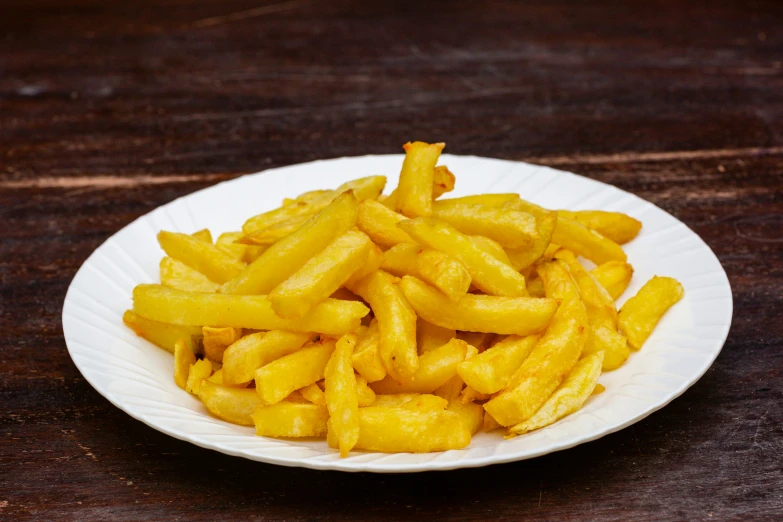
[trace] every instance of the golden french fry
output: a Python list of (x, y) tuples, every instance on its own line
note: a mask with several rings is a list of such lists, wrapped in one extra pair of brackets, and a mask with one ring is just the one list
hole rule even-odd
[(429, 352), (446, 344), (452, 339), (456, 337), (456, 331), (453, 329), (445, 328), (432, 324), (420, 318), (417, 321), (416, 333), (417, 331), (417, 346), (419, 355)]
[(642, 226), (641, 222), (625, 214), (618, 212), (598, 211), (594, 210), (582, 211), (573, 211), (559, 210), (558, 214), (563, 217), (578, 222), (620, 245), (627, 243), (637, 236)]
[(449, 402), (447, 410), (456, 413), (460, 418), (463, 425), (469, 432), (472, 435), (478, 432), (481, 428), (483, 424), (483, 416), (484, 410), (481, 405), (469, 402), (467, 403), (463, 403), (458, 400), (453, 400)]
[(338, 195), (337, 191), (328, 189), (319, 189), (317, 190), (307, 191), (292, 199), (290, 198), (283, 198), (283, 206), (304, 202), (307, 203), (307, 202), (316, 201), (326, 196), (336, 197)]
[(562, 217), (558, 217), (557, 222), (552, 238), (553, 242), (599, 265), (609, 261), (617, 261), (626, 262), (627, 256), (619, 245), (597, 232), (575, 221)]
[(378, 321), (379, 335), (379, 350), (381, 359), (389, 375), (393, 378), (400, 381), (412, 378), (419, 366), (416, 344), (416, 314), (406, 299), (395, 279), (388, 273), (378, 270), (348, 288), (369, 303)]
[(370, 176), (348, 181), (337, 187), (336, 192), (340, 194), (350, 191), (352, 191), (359, 202), (367, 200), (375, 200), (382, 192), (385, 186), (387, 180), (385, 176)]
[(245, 258), (248, 247), (235, 242), (242, 238), (243, 234), (240, 232), (227, 232), (220, 235), (216, 241), (215, 246), (240, 261), (245, 262)]
[[(436, 395), (430, 394), (420, 394), (396, 406), (406, 410), (423, 412), (428, 411), (443, 411), (449, 404), (447, 400)], [(394, 395), (389, 395), (386, 397), (397, 397), (404, 396), (404, 394), (398, 394)]]
[(462, 391), (460, 395), (460, 402), (465, 404), (477, 401), (485, 401), (491, 399), (491, 394), (482, 393), (468, 386), (466, 386)]
[(327, 423), (329, 416), (326, 406), (308, 403), (299, 403), (282, 401), (273, 405), (256, 407), (252, 415), (252, 420), (256, 427), (256, 434), (260, 436), (297, 438), (302, 437), (323, 437), (327, 431)]
[(397, 191), (396, 211), (408, 217), (415, 217), (428, 216), (432, 210), (434, 171), (435, 166), (445, 145), (444, 143), (429, 144), (422, 142), (408, 142), (404, 146), (406, 154), (401, 171)]
[(508, 426), (517, 424), (531, 417), (544, 403), (555, 390), (577, 361), (590, 332), (586, 309), (579, 296), (578, 291), (567, 270), (558, 260), (539, 265), (538, 272), (544, 283), (548, 296), (563, 300), (557, 312), (541, 338), (501, 393), (486, 403), (484, 407), (501, 425)]
[(490, 432), (499, 429), (503, 427), (485, 410), (483, 417), (483, 426), (482, 428), (484, 432)]
[(419, 218), (400, 222), (398, 226), (421, 244), (445, 253), (455, 258), (466, 267), (472, 279), (473, 284), (487, 294), (512, 297), (527, 296), (524, 277), (508, 265), (500, 261), (479, 247), (468, 237), (447, 224), (426, 218)]
[[(422, 396), (422, 394), (416, 393), (406, 393), (402, 394), (384, 394), (386, 395), (377, 394), (374, 406), (377, 407), (400, 407), (410, 401), (418, 398)], [(443, 400), (433, 395), (431, 396), (441, 400), (442, 400), (442, 407), (437, 409), (445, 409), (447, 405), (447, 401)]]
[(669, 308), (678, 302), (684, 296), (684, 288), (675, 278), (654, 276), (632, 297), (623, 305), (618, 315), (618, 324), (620, 331), (627, 337), (629, 346), (638, 351), (646, 341), (659, 321)]
[(367, 235), (358, 231), (349, 231), (333, 241), (322, 251), (311, 258), (297, 271), (273, 290), (268, 297), (276, 314), (283, 318), (294, 319), (304, 317), (317, 305), (342, 286), (366, 262), (372, 245), (371, 241)]
[(326, 397), (323, 390), (319, 387), (317, 383), (313, 383), (309, 385), (300, 389), (299, 391), (302, 396), (308, 401), (314, 404), (325, 406), (326, 404)]
[(264, 404), (269, 405), (276, 403), (284, 399), (293, 392), (324, 378), (325, 367), (335, 347), (335, 342), (331, 340), (321, 340), (275, 360), (256, 370), (255, 375), (256, 391)]
[(617, 261), (609, 261), (598, 266), (589, 272), (607, 291), (615, 301), (624, 293), (630, 282), (634, 272), (633, 268), (629, 263)]
[(380, 344), (380, 334), (377, 319), (374, 318), (365, 332), (360, 338), (352, 357), (352, 363), (355, 370), (364, 378), (369, 382), (379, 381), (385, 377), (387, 372), (380, 355), (379, 342)]
[(435, 208), (431, 214), (432, 218), (445, 222), (464, 234), (484, 236), (496, 241), (504, 247), (518, 249), (531, 247), (534, 243), (538, 236), (535, 217), (529, 213), (513, 209), (483, 205), (449, 205), (444, 208)]
[(312, 312), (302, 319), (288, 320), (279, 318), (273, 311), (267, 296), (257, 295), (250, 296), (184, 292), (157, 285), (142, 284), (135, 288), (133, 294), (135, 312), (144, 317), (158, 321), (186, 325), (204, 325), (229, 326), (265, 330), (277, 329), (304, 332), (315, 332), (333, 335), (341, 335), (356, 329), (369, 310), (366, 306), (358, 302), (327, 299), (315, 307)]
[(228, 347), (242, 337), (242, 329), (230, 327), (213, 327), (205, 326), (202, 328), (204, 352), (207, 358), (218, 363), (223, 363), (223, 354)]
[(598, 385), (597, 383), (592, 393), (592, 395), (598, 395), (604, 392), (606, 389), (604, 386), (599, 383)]
[(469, 205), (481, 205), (495, 207), (502, 207), (504, 204), (521, 199), (518, 194), (510, 193), (502, 193), (500, 194), (480, 194), (439, 200), (433, 203), (433, 211), (441, 211), (451, 207)]
[[(450, 192), (454, 189), (456, 179), (446, 166), (435, 166), (433, 174), (432, 199), (436, 199), (445, 193)], [(391, 210), (396, 210), (397, 200), (397, 190), (395, 189), (390, 195), (378, 201)]]
[[(456, 374), (432, 393), (447, 400), (450, 402), (459, 398), (465, 386), (463, 379), (457, 374)], [(475, 347), (468, 344), (465, 357), (465, 361), (478, 354), (478, 349)]]
[(227, 348), (223, 355), (223, 381), (228, 385), (242, 384), (253, 380), (256, 370), (269, 363), (301, 348), (309, 338), (310, 334), (274, 330), (267, 332), (260, 332), (248, 335), (238, 340)]
[[(441, 451), (465, 448), (470, 442), (470, 432), (465, 428), (459, 415), (450, 411), (413, 411), (401, 408), (372, 407), (358, 409), (359, 428), (359, 437), (355, 448), (381, 452), (406, 452), (417, 453)], [(332, 447), (336, 447), (338, 442), (333, 430), (327, 432), (327, 442)]]
[(537, 237), (533, 245), (528, 248), (518, 249), (508, 249), (507, 254), (514, 268), (521, 271), (531, 266), (543, 256), (552, 239), (558, 220), (558, 215), (556, 212), (547, 210), (526, 200), (518, 199), (514, 201), (506, 203), (504, 207), (526, 212), (534, 216), (536, 220), (536, 225)]
[(371, 384), (372, 389), (378, 394), (421, 393), (430, 393), (444, 384), (456, 374), (457, 365), (465, 359), (468, 345), (464, 341), (453, 339), (446, 344), (419, 357), (417, 370), (413, 376), (402, 382), (397, 381), (389, 377)]
[(239, 245), (245, 247), (245, 253), (243, 259), (246, 264), (250, 264), (261, 256), (268, 248), (267, 246), (261, 246)]
[(222, 368), (216, 371), (210, 376), (206, 379), (211, 383), (223, 385), (224, 384), (223, 379), (223, 375)]
[(196, 238), (207, 243), (212, 244), (213, 242), (212, 236), (210, 230), (205, 228), (196, 232), (190, 235)]
[(324, 374), (325, 392), (326, 401), (331, 421), (331, 427), (337, 437), (341, 456), (346, 457), (355, 444), (359, 437), (358, 410), (358, 400), (355, 374), (351, 362), (351, 358), (357, 339), (354, 334), (346, 334), (339, 339), (326, 366)]
[(191, 365), (196, 364), (196, 358), (193, 350), (192, 343), (189, 337), (184, 337), (179, 339), (175, 342), (174, 355), (174, 379), (176, 384), (181, 388), (186, 389)]
[(359, 204), (357, 225), (360, 230), (365, 233), (377, 244), (383, 248), (388, 248), (400, 243), (414, 243), (414, 240), (406, 233), (397, 227), (397, 223), (408, 218), (393, 211), (376, 201), (367, 200)]
[[(372, 242), (366, 259), (360, 268), (352, 274), (350, 278), (344, 283), (345, 287), (349, 287), (356, 284), (357, 282), (378, 270), (379, 270), (383, 261), (383, 251), (378, 246), (373, 243)], [(351, 294), (356, 295), (351, 292)]]
[(356, 390), (359, 407), (365, 407), (373, 405), (376, 398), (376, 394), (369, 386), (367, 380), (360, 375), (355, 375), (356, 381)]
[(285, 237), (296, 231), (316, 214), (312, 214), (304, 214), (290, 218), (254, 232), (243, 236), (236, 241), (242, 245), (266, 246), (270, 246)]
[(451, 301), (437, 290), (412, 276), (404, 276), (401, 281), (400, 285), (408, 301), (420, 317), (429, 322), (445, 328), (466, 331), (499, 333), (503, 335), (514, 334), (525, 336), (545, 330), (557, 308), (556, 300), (524, 297), (505, 297), (474, 295), (468, 294), (457, 303)]
[(509, 429), (509, 436), (520, 435), (547, 426), (580, 409), (593, 392), (600, 376), (603, 359), (603, 352), (599, 351), (577, 362), (573, 369), (563, 383), (533, 416)]
[(210, 280), (221, 284), (235, 277), (243, 270), (245, 265), (217, 247), (202, 240), (186, 234), (165, 231), (161, 231), (157, 236), (160, 245), (167, 255), (181, 262), (204, 275)]
[(159, 266), (161, 284), (168, 287), (186, 291), (197, 292), (216, 292), (220, 285), (212, 281), (203, 274), (179, 261), (169, 257), (162, 258)]
[(507, 337), (478, 355), (466, 360), (458, 365), (457, 370), (459, 375), (469, 387), (481, 393), (490, 394), (496, 393), (505, 387), (512, 377), (532, 351), (534, 347), (540, 339), (540, 335), (531, 335), (524, 337), (513, 335)]
[(486, 237), (474, 235), (469, 238), (474, 244), (506, 265), (513, 266), (511, 261), (508, 255), (501, 245), (498, 242)]
[(201, 359), (190, 365), (185, 388), (190, 394), (198, 395), (201, 381), (210, 377), (212, 373), (212, 365), (210, 361), (203, 359)]
[(423, 247), (410, 243), (400, 243), (385, 252), (381, 268), (386, 271), (396, 276), (413, 275), (439, 289), (453, 301), (457, 301), (466, 294), (471, 282), (471, 277), (466, 268), (457, 260), (439, 251)]
[(185, 326), (156, 321), (145, 318), (139, 315), (131, 310), (127, 310), (123, 316), (123, 322), (134, 331), (137, 336), (141, 337), (155, 345), (168, 351), (174, 353), (175, 345), (176, 341), (184, 337), (192, 339), (201, 337), (201, 326)]
[(199, 398), (210, 413), (219, 418), (232, 423), (252, 427), (253, 423), (251, 416), (257, 407), (261, 406), (261, 401), (254, 389), (248, 389), (221, 385), (205, 380), (199, 385)]

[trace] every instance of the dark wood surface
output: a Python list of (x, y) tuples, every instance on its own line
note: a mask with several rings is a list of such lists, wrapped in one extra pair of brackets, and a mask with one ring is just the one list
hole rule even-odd
[[(776, 1), (563, 2), (284, 2), (181, 0), (123, 2), (115, 0), (28, 0), (0, 2), (0, 477), (0, 519), (152, 520), (276, 519), (637, 520), (781, 520), (783, 510), (783, 4)], [(88, 385), (68, 358), (59, 319), (66, 289), (77, 268), (100, 243), (131, 220), (176, 197), (241, 174), (318, 158), (396, 152), (408, 139), (445, 140), (450, 152), (524, 160), (559, 167), (617, 185), (657, 204), (685, 222), (713, 248), (729, 275), (735, 298), (734, 324), (722, 354), (703, 378), (674, 403), (629, 428), (595, 442), (534, 460), (474, 470), (394, 476), (319, 472), (270, 466), (207, 451), (158, 433), (116, 409)]]

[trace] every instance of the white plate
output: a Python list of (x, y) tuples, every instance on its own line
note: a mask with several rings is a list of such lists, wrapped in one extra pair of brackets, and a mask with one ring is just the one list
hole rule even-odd
[(407, 472), (475, 467), (530, 458), (590, 441), (624, 428), (666, 405), (699, 379), (716, 358), (728, 334), (732, 316), (732, 294), (726, 274), (710, 248), (684, 224), (657, 207), (617, 188), (574, 174), (524, 163), (476, 157), (444, 155), (441, 161), (457, 175), (457, 188), (450, 196), (487, 192), (519, 192), (523, 197), (550, 208), (617, 210), (643, 221), (642, 234), (624, 248), (635, 269), (634, 279), (619, 304), (655, 274), (676, 277), (685, 287), (685, 298), (667, 313), (641, 351), (633, 354), (623, 367), (600, 377), (607, 391), (591, 398), (582, 410), (542, 430), (504, 441), (500, 432), (478, 434), (467, 449), (430, 454), (383, 454), (356, 451), (343, 460), (322, 441), (279, 440), (254, 436), (253, 428), (239, 427), (211, 417), (198, 400), (174, 385), (172, 355), (135, 336), (121, 321), (122, 312), (131, 307), (132, 288), (139, 283), (158, 282), (158, 264), (163, 254), (156, 241), (156, 233), (163, 229), (190, 233), (208, 227), (213, 233), (239, 229), (247, 217), (279, 205), (283, 198), (318, 188), (332, 188), (349, 179), (374, 174), (386, 174), (391, 185), (396, 183), (403, 155), (388, 155), (325, 160), (270, 170), (228, 181), (173, 201), (134, 221), (103, 243), (83, 264), (69, 287), (63, 310), (63, 333), (73, 361), (90, 384), (117, 407), (159, 431), (206, 448), (267, 463), (344, 471)]

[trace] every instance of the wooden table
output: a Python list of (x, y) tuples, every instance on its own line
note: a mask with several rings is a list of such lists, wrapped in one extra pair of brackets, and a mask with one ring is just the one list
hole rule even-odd
[[(339, 519), (757, 520), (783, 517), (783, 306), (783, 4), (774, 1), (544, 2), (539, 3), (287, 1), (271, 4), (239, 0), (207, 1), (31, 0), (1, 3), (0, 22), (0, 519)], [(408, 139), (444, 140), (450, 152), (523, 160), (570, 170), (621, 187), (657, 204), (685, 222), (713, 248), (730, 276), (735, 302), (734, 324), (725, 348), (709, 372), (678, 400), (636, 425), (595, 442), (534, 460), (473, 470), (393, 476), (320, 472), (269, 466), (208, 451), (157, 433), (114, 407), (87, 384), (68, 357), (59, 319), (66, 289), (77, 268), (102, 241), (135, 218), (176, 197), (241, 174), (319, 158), (397, 152)]]

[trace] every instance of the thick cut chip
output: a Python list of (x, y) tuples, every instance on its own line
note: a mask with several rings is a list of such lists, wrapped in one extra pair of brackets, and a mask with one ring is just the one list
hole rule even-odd
[(519, 195), (511, 193), (499, 194), (482, 194), (472, 195), (455, 198), (443, 199), (433, 203), (433, 211), (441, 211), (449, 208), (467, 205), (482, 205), (494, 207), (501, 207), (507, 203), (519, 200)]
[(326, 406), (308, 403), (299, 403), (282, 401), (273, 405), (265, 406), (260, 406), (252, 413), (252, 420), (256, 427), (256, 434), (260, 436), (275, 437), (289, 437), (293, 438), (308, 437), (321, 437), (326, 436), (329, 413)]
[(524, 200), (519, 199), (512, 202), (507, 203), (505, 207), (529, 213), (535, 217), (536, 221), (536, 225), (537, 237), (533, 245), (528, 248), (518, 249), (508, 249), (507, 254), (514, 268), (521, 271), (531, 266), (543, 256), (552, 239), (553, 234), (557, 224), (558, 216), (556, 212), (547, 210), (539, 206)]
[(356, 224), (358, 209), (358, 201), (350, 191), (337, 197), (332, 202), (293, 233), (287, 236), (271, 246), (236, 277), (221, 287), (221, 292), (227, 294), (266, 294), (301, 268), (311, 258), (320, 252), (336, 238), (343, 234)]
[(186, 389), (189, 374), (191, 365), (196, 364), (196, 358), (193, 349), (191, 340), (187, 336), (176, 341), (174, 351), (174, 379), (177, 385), (181, 388)]
[(466, 267), (472, 279), (473, 284), (487, 294), (514, 297), (527, 296), (524, 277), (508, 265), (500, 261), (473, 243), (469, 237), (461, 233), (449, 225), (435, 220), (424, 218), (419, 218), (401, 222), (397, 225), (406, 232), (418, 242), (428, 247), (445, 253), (455, 258)]
[(346, 457), (359, 438), (358, 412), (358, 400), (355, 374), (351, 362), (351, 356), (357, 340), (355, 334), (346, 334), (339, 339), (326, 367), (324, 379), (326, 401), (330, 416), (332, 429), (339, 442), (340, 455)]
[(445, 145), (444, 143), (429, 144), (422, 142), (410, 142), (403, 145), (406, 154), (401, 171), (397, 191), (396, 211), (408, 217), (417, 217), (428, 216), (432, 210), (434, 171), (435, 166)]
[(557, 303), (554, 299), (522, 297), (500, 297), (468, 294), (455, 304), (436, 289), (413, 277), (405, 276), (400, 284), (405, 296), (420, 317), (429, 322), (445, 328), (475, 332), (492, 332), (504, 335), (514, 334), (524, 336), (544, 331), (557, 308)]
[(204, 353), (208, 359), (219, 363), (223, 363), (223, 354), (228, 347), (242, 337), (242, 328), (224, 327), (213, 327), (205, 326), (202, 328)]
[(210, 280), (221, 284), (235, 277), (244, 269), (245, 265), (224, 251), (210, 243), (186, 234), (165, 231), (161, 231), (157, 236), (160, 245), (167, 255), (181, 262), (204, 275)]
[(406, 217), (393, 211), (376, 201), (366, 200), (359, 205), (357, 226), (361, 231), (365, 233), (377, 244), (383, 248), (389, 248), (400, 243), (414, 243), (414, 240), (406, 233), (397, 227), (398, 223), (407, 219)]
[(482, 428), (483, 422), (483, 418), (484, 408), (479, 404), (475, 404), (471, 402), (463, 403), (458, 400), (453, 400), (449, 402), (447, 410), (456, 413), (460, 418), (464, 427), (469, 431), (471, 435), (475, 434)]
[[(360, 433), (355, 448), (380, 452), (403, 452), (418, 453), (444, 451), (465, 448), (470, 442), (470, 434), (459, 415), (450, 411), (425, 411), (380, 407), (359, 408), (358, 414)], [(333, 429), (327, 433), (327, 441), (332, 448), (339, 444)]]
[(367, 380), (360, 375), (355, 375), (356, 381), (356, 390), (359, 407), (366, 407), (374, 404), (376, 396), (375, 392), (369, 387)]
[(238, 340), (226, 349), (223, 355), (223, 379), (226, 384), (242, 384), (253, 380), (256, 370), (269, 363), (301, 348), (310, 337), (308, 333), (299, 333), (276, 330), (266, 332), (260, 332), (248, 335)]
[(378, 270), (379, 270), (383, 261), (383, 251), (372, 242), (366, 259), (363, 264), (345, 283), (346, 288), (357, 283), (357, 282)]
[[(450, 172), (446, 166), (435, 166), (433, 174), (432, 197), (435, 200), (445, 193), (450, 192), (454, 189), (456, 179), (454, 174)], [(381, 201), (383, 205), (392, 210), (397, 209), (397, 200), (398, 196), (396, 188), (392, 193)]]
[(474, 235), (475, 236), (470, 236), (471, 241), (477, 246), (497, 259), (507, 265), (513, 266), (511, 261), (508, 255), (501, 245), (498, 242), (486, 237)]
[(176, 341), (184, 337), (192, 339), (200, 339), (202, 330), (200, 326), (185, 326), (156, 321), (145, 318), (128, 309), (123, 316), (123, 322), (134, 331), (136, 335), (174, 354), (175, 345)]
[(483, 205), (466, 205), (450, 205), (443, 208), (435, 208), (432, 213), (432, 218), (446, 222), (464, 234), (485, 236), (496, 241), (504, 247), (517, 249), (524, 248), (531, 248), (538, 236), (535, 217), (529, 213), (513, 209)]
[(499, 429), (503, 427), (485, 410), (483, 418), (483, 426), (482, 428), (484, 432), (490, 432)]
[(276, 314), (284, 318), (295, 319), (303, 317), (317, 305), (342, 286), (366, 262), (372, 245), (370, 238), (364, 233), (357, 231), (348, 231), (328, 245), (325, 249), (313, 257), (301, 268), (290, 277), (275, 288), (269, 295), (269, 299)]
[(628, 286), (632, 278), (634, 272), (633, 268), (629, 263), (617, 261), (611, 261), (602, 264), (591, 270), (590, 274), (607, 290), (614, 300), (617, 300), (624, 292)]
[(185, 387), (186, 391), (195, 395), (198, 395), (201, 382), (204, 379), (208, 379), (212, 373), (212, 365), (210, 361), (203, 359), (201, 359), (190, 365), (188, 376)]
[(219, 236), (215, 244), (216, 246), (236, 259), (245, 262), (245, 258), (248, 248), (246, 245), (240, 244), (236, 242), (244, 235), (240, 232), (226, 232)]
[(534, 347), (540, 339), (540, 335), (532, 335), (524, 337), (513, 335), (507, 337), (478, 355), (459, 364), (457, 370), (459, 375), (468, 386), (481, 393), (490, 394), (496, 393), (505, 387), (512, 377), (532, 351)]
[(317, 383), (313, 383), (309, 385), (300, 389), (299, 391), (302, 396), (308, 401), (314, 404), (325, 406), (326, 404), (326, 397), (323, 390), (319, 387)]
[(471, 282), (471, 277), (466, 268), (456, 259), (436, 250), (425, 248), (409, 243), (401, 243), (385, 252), (381, 269), (400, 277), (407, 275), (415, 276), (440, 290), (453, 301), (457, 301), (467, 293)]
[(369, 310), (365, 305), (359, 302), (327, 299), (318, 305), (304, 318), (293, 320), (282, 319), (275, 314), (267, 297), (262, 295), (249, 296), (183, 292), (158, 285), (141, 284), (133, 290), (134, 311), (141, 316), (157, 321), (185, 325), (200, 325), (229, 326), (262, 330), (278, 329), (292, 331), (322, 333), (332, 335), (340, 335), (355, 330)]
[(525, 421), (514, 426), (509, 429), (510, 436), (523, 434), (549, 425), (564, 417), (573, 413), (580, 409), (593, 392), (600, 376), (603, 359), (603, 352), (597, 352), (583, 359), (577, 363), (563, 383), (535, 414)]
[(557, 222), (551, 241), (570, 250), (576, 254), (588, 259), (598, 265), (611, 261), (626, 262), (627, 256), (619, 245), (594, 230), (588, 228), (578, 222), (562, 217), (558, 217)]
[(244, 245), (265, 246), (269, 246), (296, 231), (310, 219), (312, 218), (314, 214), (303, 214), (280, 222), (252, 233), (244, 236), (237, 240), (239, 244)]
[(438, 396), (431, 394), (406, 393), (396, 394), (376, 395), (376, 399), (373, 406), (380, 407), (404, 407), (405, 409), (425, 411), (435, 411), (444, 410), (448, 405), (448, 401)]
[(288, 355), (282, 357), (256, 370), (255, 377), (256, 391), (264, 404), (268, 405), (276, 403), (284, 399), (293, 392), (324, 378), (324, 370), (335, 347), (335, 342), (331, 340), (321, 340)]
[(377, 319), (374, 318), (367, 329), (360, 338), (352, 357), (352, 363), (355, 370), (369, 382), (374, 382), (382, 379), (386, 376), (387, 372), (380, 355), (380, 333)]
[(161, 259), (159, 267), (161, 284), (168, 287), (186, 291), (197, 292), (216, 292), (220, 285), (212, 281), (203, 274), (179, 261), (168, 256)]
[(447, 344), (451, 339), (456, 338), (456, 330), (438, 326), (419, 318), (417, 321), (417, 345), (419, 354), (421, 355)]
[(621, 212), (595, 211), (569, 211), (561, 210), (557, 213), (563, 217), (578, 222), (587, 227), (597, 232), (618, 244), (624, 244), (630, 241), (636, 237), (641, 229), (643, 223)]
[(253, 426), (252, 414), (262, 403), (255, 390), (222, 385), (213, 383), (208, 380), (203, 380), (199, 388), (199, 397), (209, 412), (219, 418), (235, 424)]
[(418, 368), (415, 374), (401, 383), (389, 377), (383, 380), (373, 383), (371, 387), (378, 394), (421, 393), (431, 393), (457, 374), (457, 365), (465, 359), (468, 346), (465, 342), (457, 339), (453, 339), (446, 344), (419, 357)]
[(629, 345), (636, 350), (640, 349), (648, 338), (659, 321), (666, 311), (683, 297), (684, 293), (682, 285), (674, 278), (654, 276), (632, 297), (623, 305), (618, 315), (618, 325), (621, 332), (627, 337)]
[(389, 375), (396, 380), (403, 381), (412, 378), (418, 367), (418, 355), (416, 345), (416, 314), (400, 288), (394, 277), (383, 271), (379, 270), (350, 286), (348, 288), (369, 303), (378, 322), (379, 334), (379, 352), (384, 365)]
[(198, 239), (207, 243), (212, 244), (213, 242), (212, 235), (209, 229), (205, 228), (193, 233), (192, 236)]

